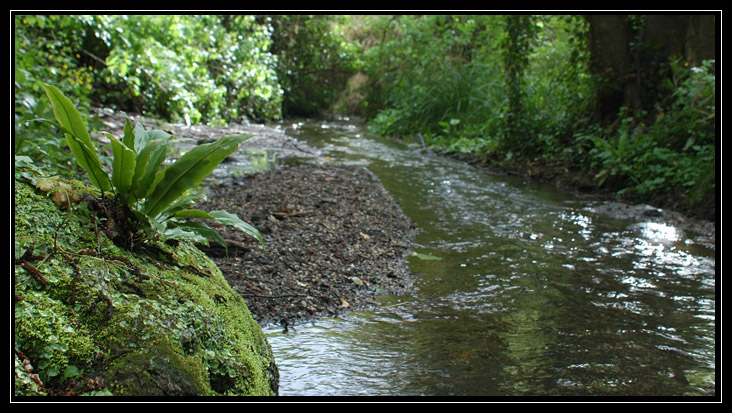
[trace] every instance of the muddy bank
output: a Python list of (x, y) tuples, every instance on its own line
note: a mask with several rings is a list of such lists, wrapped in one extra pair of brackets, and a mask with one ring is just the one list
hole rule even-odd
[(405, 260), (415, 233), (414, 225), (385, 191), (377, 177), (363, 167), (326, 165), (319, 166), (282, 167), (244, 177), (227, 183), (215, 184), (209, 188), (209, 201), (201, 206), (204, 210), (224, 209), (235, 213), (261, 231), (266, 249), (262, 249), (257, 242), (237, 231), (219, 228), (229, 245), (228, 259), (223, 248), (213, 245), (205, 250), (218, 264), (230, 285), (244, 297), (253, 315), (262, 324), (276, 323), (286, 326), (317, 317), (338, 315), (351, 309), (372, 305), (376, 294), (401, 294), (412, 290), (413, 279)]

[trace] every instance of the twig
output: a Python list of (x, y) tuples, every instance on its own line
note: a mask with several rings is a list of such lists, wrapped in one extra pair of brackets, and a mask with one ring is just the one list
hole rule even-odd
[(286, 137), (288, 138), (283, 141), (281, 149), (284, 149), (285, 145), (289, 143), (297, 150), (301, 152), (307, 153), (311, 155), (315, 156), (316, 154), (308, 150), (302, 148), (298, 146), (295, 142), (297, 142), (296, 140), (290, 137)]
[(23, 268), (32, 276), (39, 282), (41, 283), (44, 288), (47, 287), (48, 281), (41, 275), (40, 271), (24, 260), (20, 259), (16, 260), (16, 264), (21, 266)]
[(280, 298), (297, 297), (303, 297), (307, 295), (303, 294), (292, 294), (274, 295), (270, 295), (248, 294), (240, 294), (242, 297), (247, 298), (253, 298), (274, 299)]
[(83, 49), (81, 49), (81, 52), (96, 61), (107, 67), (107, 65), (106, 61), (99, 57)]

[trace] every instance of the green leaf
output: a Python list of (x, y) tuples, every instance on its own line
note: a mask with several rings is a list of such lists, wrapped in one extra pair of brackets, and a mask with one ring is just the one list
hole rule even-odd
[(428, 254), (413, 252), (413, 256), (414, 255), (418, 258), (424, 260), (442, 260), (442, 258)]
[(81, 375), (81, 371), (75, 366), (71, 365), (68, 365), (64, 370), (63, 375), (64, 379), (71, 378), (79, 377)]
[(160, 130), (150, 130), (152, 131), (147, 131), (148, 140), (163, 139), (169, 140), (174, 137), (170, 134), (164, 131)]
[(173, 239), (182, 240), (198, 243), (208, 246), (209, 244), (209, 239), (204, 235), (200, 234), (196, 231), (186, 230), (185, 225), (187, 223), (182, 223), (184, 227), (178, 227), (168, 228), (161, 232), (163, 240)]
[(191, 221), (187, 222), (176, 222), (170, 225), (173, 227), (164, 231), (164, 237), (167, 238), (183, 239), (195, 242), (199, 242), (208, 245), (208, 240), (212, 240), (223, 246), (226, 249), (228, 249), (225, 241), (219, 233), (209, 227), (204, 223), (200, 222)]
[(123, 143), (119, 141), (109, 133), (104, 133), (110, 140), (112, 145), (113, 159), (112, 184), (123, 201), (127, 200), (135, 171), (136, 161), (136, 155), (133, 149), (129, 148)]
[(231, 226), (258, 240), (264, 249), (263, 240), (260, 233), (256, 228), (242, 220), (236, 215), (223, 210), (211, 211), (210, 214), (218, 223)]
[(50, 365), (49, 367), (43, 370), (43, 372), (46, 376), (50, 377), (54, 377), (59, 375), (59, 367), (55, 365)]
[(215, 220), (213, 216), (206, 211), (198, 209), (185, 209), (177, 212), (172, 216), (175, 218), (201, 218)]
[(191, 206), (197, 203), (205, 197), (205, 193), (201, 191), (194, 190), (190, 190), (185, 193), (168, 206), (160, 215), (169, 217), (174, 216), (181, 210), (185, 210)]
[(136, 158), (136, 165), (131, 187), (131, 191), (135, 198), (140, 199), (145, 198), (153, 189), (152, 185), (165, 160), (167, 155), (174, 147), (174, 143), (168, 139), (157, 139), (147, 142), (146, 146), (140, 149)]
[(233, 226), (233, 227), (258, 240), (264, 249), (263, 240), (260, 233), (256, 228), (242, 220), (236, 215), (223, 210), (220, 210), (209, 212), (197, 209), (187, 209), (176, 212), (173, 218), (201, 218), (214, 220), (220, 224)]
[(45, 89), (48, 97), (52, 104), (54, 115), (59, 124), (60, 129), (65, 133), (68, 146), (71, 150), (80, 166), (86, 170), (92, 183), (103, 191), (111, 191), (111, 184), (107, 174), (102, 167), (97, 153), (87, 129), (80, 114), (73, 105), (71, 101), (60, 92), (56, 87), (49, 85), (42, 85)]
[(129, 148), (136, 151), (140, 151), (135, 147), (135, 135), (129, 118), (126, 118), (124, 129), (124, 133), (122, 143)]
[(145, 147), (147, 144), (148, 137), (143, 125), (138, 122), (135, 127), (133, 132), (134, 134), (134, 147), (139, 149), (138, 151)]
[(163, 171), (153, 184), (154, 188), (145, 204), (144, 212), (149, 215), (155, 216), (163, 211), (182, 194), (199, 183), (222, 161), (238, 148), (239, 144), (252, 135), (226, 135), (214, 143), (200, 145), (187, 152)]

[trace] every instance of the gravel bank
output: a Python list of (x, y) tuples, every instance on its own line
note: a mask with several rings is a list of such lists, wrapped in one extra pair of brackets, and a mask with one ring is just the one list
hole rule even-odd
[(415, 231), (414, 225), (385, 191), (377, 177), (363, 167), (327, 165), (320, 166), (280, 167), (262, 173), (246, 176), (232, 183), (212, 185), (209, 190), (209, 201), (200, 207), (207, 210), (224, 209), (234, 213), (259, 229), (264, 239), (266, 251), (255, 241), (240, 232), (226, 228), (218, 228), (229, 244), (228, 259), (223, 249), (213, 244), (205, 250), (218, 264), (231, 286), (244, 297), (255, 318), (263, 324), (293, 325), (316, 317), (337, 315), (354, 308), (361, 308), (374, 304), (373, 297), (378, 294), (402, 294), (413, 288), (413, 277), (405, 262)]

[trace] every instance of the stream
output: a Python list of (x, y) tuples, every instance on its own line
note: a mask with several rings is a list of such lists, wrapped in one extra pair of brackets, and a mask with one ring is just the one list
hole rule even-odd
[(280, 395), (313, 396), (464, 396), (587, 395), (647, 396), (716, 395), (716, 308), (715, 245), (701, 242), (697, 233), (652, 220), (628, 219), (605, 213), (609, 201), (510, 176), (504, 176), (369, 134), (364, 126), (346, 121), (302, 120), (278, 124), (277, 129), (317, 150), (282, 159), (264, 150), (253, 161), (259, 168), (281, 163), (333, 162), (362, 165), (374, 173), (419, 229), (408, 265), (418, 277), (413, 295), (377, 297), (381, 306), (372, 310), (354, 310), (341, 317), (321, 319), (283, 331), (279, 325), (265, 328), (280, 369)]

